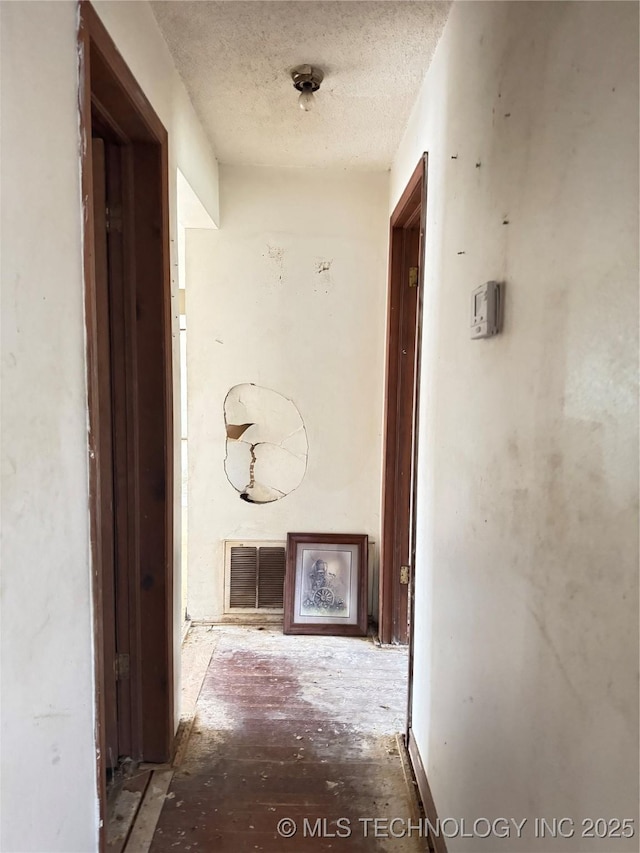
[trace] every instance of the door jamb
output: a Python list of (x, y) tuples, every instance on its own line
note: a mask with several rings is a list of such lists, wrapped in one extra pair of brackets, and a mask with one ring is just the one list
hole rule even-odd
[[(382, 510), (382, 534), (379, 589), (379, 638), (384, 645), (394, 641), (394, 605), (398, 595), (397, 589), (400, 585), (399, 566), (395, 567), (396, 532), (396, 473), (400, 454), (398, 444), (399, 425), (398, 404), (401, 366), (399, 353), (401, 336), (399, 303), (402, 286), (402, 247), (398, 242), (403, 228), (413, 220), (420, 210), (420, 241), (418, 249), (418, 268), (415, 345), (414, 350), (412, 461), (410, 496), (411, 507), (415, 506), (415, 484), (417, 448), (417, 414), (422, 314), (424, 229), (426, 218), (426, 190), (427, 156), (426, 152), (417, 165), (391, 216), (390, 231), (387, 352), (387, 367), (385, 389), (385, 415), (384, 472)], [(414, 570), (415, 542), (415, 514), (412, 509), (408, 520), (409, 536), (409, 563), (412, 574)], [(408, 602), (409, 614), (412, 621), (411, 605), (413, 582), (410, 578)]]
[[(120, 106), (119, 118), (122, 135), (155, 146), (160, 166), (158, 178), (161, 211), (156, 262), (162, 290), (162, 304), (159, 308), (162, 343), (163, 422), (164, 438), (163, 460), (164, 482), (154, 484), (164, 508), (164, 559), (157, 578), (160, 591), (142, 621), (160, 618), (166, 635), (158, 656), (161, 676), (166, 682), (167, 701), (163, 703), (161, 724), (168, 743), (165, 760), (169, 758), (174, 730), (173, 699), (173, 444), (171, 285), (169, 250), (169, 212), (168, 137), (167, 132), (119, 52), (92, 5), (86, 0), (80, 0), (78, 33), (79, 101), (84, 281), (87, 375), (87, 398), (89, 414), (88, 454), (89, 476), (89, 511), (95, 683), (95, 730), (99, 847), (103, 852), (106, 845), (107, 804), (104, 741), (104, 678), (102, 604), (102, 581), (100, 569), (100, 521), (102, 509), (100, 502), (100, 451), (98, 426), (97, 336), (96, 285), (94, 269), (94, 241), (92, 157), (92, 58), (109, 78), (113, 94)], [(93, 106), (100, 112), (100, 105), (93, 97)]]
[(410, 523), (410, 555), (411, 575), (409, 591), (409, 622), (410, 626), (409, 643), (406, 729), (405, 733), (407, 748), (409, 744), (412, 730), (412, 711), (414, 668), (414, 651), (415, 641), (413, 627), (415, 623), (415, 589), (417, 517), (418, 467), (420, 416), (420, 382), (422, 363), (422, 339), (423, 327), (426, 230), (427, 216), (428, 160), (428, 153), (425, 152), (422, 159), (423, 170), (422, 175), (420, 229), (418, 286), (416, 317), (415, 370), (413, 429)]

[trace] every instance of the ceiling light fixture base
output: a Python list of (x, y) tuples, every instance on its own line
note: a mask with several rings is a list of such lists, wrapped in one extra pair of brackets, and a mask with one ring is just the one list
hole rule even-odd
[(291, 72), (292, 81), (295, 89), (302, 93), (305, 92), (315, 92), (319, 89), (325, 75), (321, 69), (306, 64), (295, 67)]

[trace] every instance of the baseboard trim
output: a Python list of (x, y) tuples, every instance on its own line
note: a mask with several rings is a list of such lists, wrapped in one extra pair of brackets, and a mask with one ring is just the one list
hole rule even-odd
[[(432, 826), (436, 826), (438, 817), (434, 801), (420, 754), (413, 732), (409, 730), (407, 749), (409, 757), (426, 817)], [(440, 835), (434, 835), (430, 833), (428, 838), (431, 847), (435, 853), (447, 853), (445, 839)]]
[(196, 619), (192, 620), (192, 626), (208, 626), (219, 627), (232, 625), (249, 626), (260, 626), (262, 625), (271, 627), (283, 624), (283, 614), (274, 613), (255, 612), (246, 614), (223, 614), (214, 619)]

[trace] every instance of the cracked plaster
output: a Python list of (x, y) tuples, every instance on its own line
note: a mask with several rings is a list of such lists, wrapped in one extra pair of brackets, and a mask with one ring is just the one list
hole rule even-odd
[(293, 402), (277, 392), (249, 383), (233, 386), (223, 403), (227, 436), (226, 445), (225, 472), (230, 483), (239, 492), (242, 499), (251, 503), (269, 503), (284, 497), (299, 486), (306, 472), (308, 449), (307, 435), (301, 415)]

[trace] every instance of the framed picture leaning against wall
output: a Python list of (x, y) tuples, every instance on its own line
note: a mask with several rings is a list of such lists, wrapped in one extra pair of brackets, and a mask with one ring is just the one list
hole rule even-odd
[(287, 563), (284, 592), (284, 633), (366, 636), (368, 623), (367, 602), (367, 572), (368, 538), (365, 534), (289, 533), (287, 540)]

